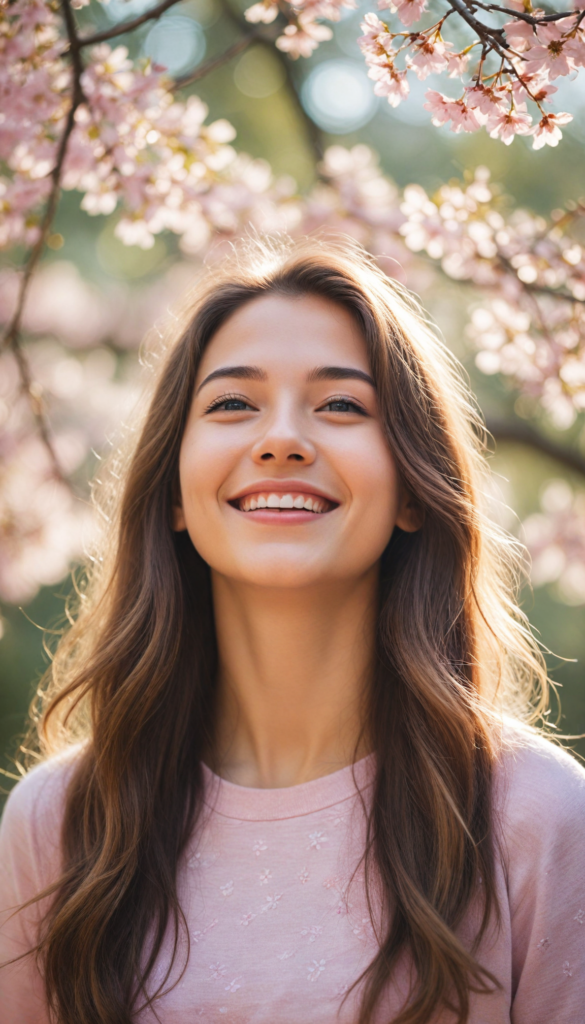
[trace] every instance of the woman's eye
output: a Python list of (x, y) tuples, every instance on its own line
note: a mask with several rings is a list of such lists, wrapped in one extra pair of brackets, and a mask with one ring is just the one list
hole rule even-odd
[(321, 411), (326, 411), (340, 413), (357, 413), (363, 415), (365, 415), (363, 408), (350, 400), (340, 398), (331, 400), (323, 406)]
[(253, 410), (253, 407), (244, 399), (236, 397), (229, 397), (216, 401), (205, 411), (208, 413), (219, 411), (226, 411), (230, 412), (235, 411), (242, 411)]

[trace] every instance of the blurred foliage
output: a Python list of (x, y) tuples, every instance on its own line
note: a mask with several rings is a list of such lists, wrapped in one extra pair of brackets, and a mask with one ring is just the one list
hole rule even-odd
[[(347, 16), (337, 25), (332, 42), (323, 44), (311, 59), (293, 63), (269, 48), (258, 43), (190, 88), (209, 105), (211, 118), (226, 118), (238, 129), (237, 147), (269, 162), (277, 175), (290, 174), (305, 191), (316, 177), (316, 145), (367, 143), (380, 153), (383, 169), (401, 185), (415, 181), (429, 190), (482, 164), (491, 170), (492, 177), (517, 204), (545, 213), (585, 193), (585, 136), (581, 128), (568, 129), (559, 148), (533, 151), (527, 141), (518, 137), (510, 148), (489, 139), (485, 133), (457, 136), (417, 116), (414, 124), (412, 105), (400, 109), (400, 116), (381, 100), (372, 119), (356, 132), (335, 135), (317, 131), (304, 113), (299, 99), (303, 81), (318, 63), (339, 59), (361, 61), (355, 40), (359, 32), (360, 12)], [(159, 236), (150, 251), (126, 247), (112, 234), (116, 215), (91, 217), (80, 211), (78, 194), (63, 194), (45, 261), (64, 258), (75, 264), (83, 276), (103, 286), (113, 281), (131, 287), (154, 280), (179, 256), (176, 236)], [(11, 606), (2, 609), (4, 635), (0, 645), (0, 749), (5, 751), (4, 766), (7, 770), (34, 688), (49, 659), (43, 651), (43, 629), (62, 624), (67, 582), (56, 587), (44, 589), (24, 610)], [(585, 610), (561, 603), (553, 588), (525, 594), (524, 605), (543, 644), (553, 653), (549, 657), (551, 673), (558, 682), (562, 710), (561, 731), (571, 733), (585, 733)], [(421, 297), (440, 326), (449, 345), (464, 362), (485, 415), (525, 414), (514, 393), (497, 378), (482, 376), (475, 368), (463, 334), (464, 310), (474, 298), (468, 287), (449, 281)], [(502, 445), (491, 461), (504, 502), (511, 507), (506, 524), (513, 531), (518, 520), (537, 509), (540, 490), (551, 477), (563, 477), (582, 487), (583, 479), (573, 479), (560, 467), (522, 446)], [(205, 34), (205, 60), (225, 50), (241, 33), (238, 23), (218, 0), (186, 0), (179, 13), (193, 20)], [(86, 29), (107, 27), (109, 14), (98, 4), (79, 12)], [(119, 37), (133, 55), (144, 45), (149, 29), (145, 26), (131, 38)], [(584, 437), (582, 422), (571, 429), (570, 438)], [(569, 439), (545, 424), (542, 428), (562, 442)], [(573, 745), (585, 756), (584, 740)]]

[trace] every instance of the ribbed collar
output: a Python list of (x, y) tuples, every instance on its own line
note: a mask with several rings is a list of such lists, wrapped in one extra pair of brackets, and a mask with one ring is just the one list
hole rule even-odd
[(211, 771), (206, 765), (202, 764), (205, 783), (205, 802), (217, 813), (240, 820), (265, 821), (292, 818), (310, 814), (350, 799), (373, 783), (376, 756), (372, 753), (354, 764), (319, 778), (291, 787), (271, 789), (245, 787), (226, 781)]

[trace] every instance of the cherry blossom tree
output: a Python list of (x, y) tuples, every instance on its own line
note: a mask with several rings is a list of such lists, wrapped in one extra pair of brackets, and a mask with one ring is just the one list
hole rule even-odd
[[(160, 18), (178, 0), (165, 0), (134, 19), (85, 35), (80, 25), (89, 0), (5, 0), (0, 6), (0, 162), (0, 247), (15, 256), (0, 277), (0, 318), (5, 326), (0, 359), (0, 596), (9, 601), (27, 601), (41, 585), (59, 581), (85, 545), (92, 524), (85, 483), (91, 450), (100, 452), (136, 399), (140, 378), (135, 357), (118, 360), (113, 352), (135, 351), (145, 330), (182, 289), (193, 261), (244, 230), (303, 232), (325, 227), (351, 234), (379, 256), (386, 271), (420, 292), (440, 276), (469, 285), (473, 299), (467, 335), (480, 372), (501, 375), (563, 430), (585, 409), (585, 254), (580, 242), (585, 208), (577, 203), (546, 220), (520, 209), (510, 211), (483, 170), (430, 196), (417, 184), (400, 190), (385, 176), (369, 147), (329, 147), (320, 159), (317, 184), (303, 196), (289, 177), (276, 179), (268, 165), (235, 149), (235, 131), (225, 118), (209, 123), (206, 105), (189, 90), (194, 83), (256, 41), (275, 47), (285, 60), (308, 56), (331, 35), (330, 25), (353, 0), (308, 0), (294, 5), (263, 0), (247, 9), (239, 37), (222, 53), (177, 79), (148, 59), (132, 60), (117, 38)], [(366, 15), (361, 42), (375, 90), (394, 106), (408, 96), (408, 77), (441, 73), (464, 84), (462, 97), (451, 99), (431, 90), (427, 105), (435, 124), (450, 123), (454, 131), (485, 129), (508, 144), (516, 134), (533, 134), (533, 146), (556, 145), (569, 114), (544, 112), (557, 77), (571, 75), (584, 63), (583, 10), (549, 14), (511, 0), (509, 8), (460, 0), (445, 0), (440, 10), (424, 0), (404, 0), (389, 7), (407, 31), (393, 31), (374, 14)], [(163, 232), (176, 234), (184, 258), (148, 294), (136, 293), (132, 302), (115, 288), (105, 301), (67, 262), (42, 263), (62, 192), (78, 192), (82, 210), (91, 216), (117, 214), (116, 235), (126, 245), (149, 249)], [(535, 583), (557, 579), (572, 601), (585, 600), (585, 538), (578, 525), (582, 496), (567, 492), (556, 506), (546, 491), (542, 513), (525, 524), (526, 540), (535, 552)], [(529, 425), (489, 424), (496, 438), (512, 437), (538, 447), (577, 473), (585, 474), (585, 460), (577, 451), (548, 441)], [(534, 125), (532, 107), (543, 115)]]

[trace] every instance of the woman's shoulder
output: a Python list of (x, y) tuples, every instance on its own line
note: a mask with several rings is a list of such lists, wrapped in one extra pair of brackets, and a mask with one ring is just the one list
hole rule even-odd
[(519, 846), (526, 853), (540, 849), (545, 845), (567, 843), (574, 850), (578, 844), (585, 842), (585, 769), (573, 754), (541, 733), (515, 720), (506, 719), (503, 724), (500, 747), (495, 772), (495, 806), (502, 834), (509, 841), (506, 845)]
[(7, 799), (2, 818), (2, 834), (8, 835), (34, 836), (37, 842), (42, 843), (45, 838), (52, 838), (59, 823), (63, 807), (68, 783), (82, 749), (81, 745), (76, 745), (55, 756), (46, 759), (27, 772), (12, 789)]

